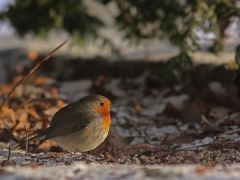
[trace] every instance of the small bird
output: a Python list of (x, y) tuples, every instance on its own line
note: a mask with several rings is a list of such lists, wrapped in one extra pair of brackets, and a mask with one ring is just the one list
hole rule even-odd
[[(60, 109), (53, 117), (50, 126), (39, 134), (29, 139), (28, 141), (33, 141), (39, 139), (43, 139), (39, 142), (42, 142), (49, 139), (53, 139), (57, 144), (65, 150), (70, 151), (78, 151), (83, 152), (91, 150), (95, 148), (99, 145), (104, 141), (108, 134), (111, 123), (110, 111), (111, 103), (106, 97), (99, 95), (90, 95), (83, 98)], [(18, 145), (24, 145), (27, 142), (23, 142)]]

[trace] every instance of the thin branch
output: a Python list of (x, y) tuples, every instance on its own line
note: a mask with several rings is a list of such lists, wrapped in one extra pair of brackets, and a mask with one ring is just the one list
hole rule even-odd
[(16, 84), (12, 90), (8, 95), (7, 97), (2, 103), (0, 107), (0, 112), (2, 109), (2, 108), (4, 105), (9, 99), (11, 95), (12, 95), (22, 82), (23, 82), (38, 68), (41, 64), (47, 60), (59, 49), (65, 44), (68, 42), (66, 41), (64, 42), (52, 51), (44, 58), (35, 65), (21, 80)]
[(26, 136), (26, 138), (25, 143), (26, 141), (25, 148), (25, 155), (27, 158), (28, 154), (28, 135), (26, 126), (24, 125)]
[(120, 164), (117, 159), (107, 152), (106, 153), (106, 157), (117, 164)]
[(222, 134), (227, 134), (225, 135), (235, 133), (240, 131), (240, 128), (237, 129), (228, 131)]
[(11, 145), (9, 145), (8, 150), (8, 154), (7, 161), (11, 160), (10, 159), (11, 151)]
[(214, 124), (209, 121), (204, 115), (201, 115), (201, 120), (207, 124), (211, 127), (215, 129), (217, 129)]

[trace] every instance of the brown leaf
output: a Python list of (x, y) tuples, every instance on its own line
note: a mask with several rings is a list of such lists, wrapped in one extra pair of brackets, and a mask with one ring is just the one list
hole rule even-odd
[(52, 78), (42, 77), (36, 77), (33, 82), (33, 84), (38, 85), (53, 84), (57, 83), (56, 82), (56, 80)]
[(125, 156), (134, 156), (135, 154), (139, 154), (139, 149), (138, 148), (130, 147), (131, 148), (127, 148), (123, 150), (118, 152), (118, 156), (120, 157)]
[(58, 90), (55, 86), (54, 88), (53, 86), (52, 91), (53, 98), (56, 98), (57, 100), (58, 94)]
[(211, 170), (212, 170), (214, 164), (209, 164), (201, 168), (196, 169), (196, 173), (201, 176), (205, 173)]
[(2, 84), (0, 84), (0, 95), (9, 93), (12, 89), (12, 87), (8, 85)]
[(15, 112), (11, 109), (5, 106), (4, 106), (0, 112), (0, 128), (5, 128), (9, 129), (13, 127), (16, 123), (16, 116)]
[(164, 116), (171, 117), (178, 117), (179, 115), (179, 110), (173, 105), (169, 102), (167, 102), (166, 105), (165, 109), (163, 111)]
[(163, 139), (161, 143), (161, 145), (166, 145), (172, 142), (176, 137), (176, 135), (174, 134), (167, 134)]
[(8, 131), (5, 127), (4, 129), (0, 129), (0, 142), (9, 142), (11, 138), (10, 132), (8, 132)]
[(57, 146), (57, 143), (55, 141), (51, 140), (47, 140), (43, 142), (38, 148), (40, 151), (45, 152), (49, 152), (51, 147), (53, 146)]
[(135, 110), (138, 117), (141, 110), (141, 106), (140, 105), (136, 105), (135, 108)]
[(128, 147), (134, 138), (135, 137), (128, 137), (122, 138), (124, 137), (119, 137), (118, 133), (113, 131), (109, 131), (108, 137), (106, 139), (103, 143), (101, 143), (98, 147), (91, 151), (92, 154), (97, 154), (104, 151), (109, 151), (111, 153), (117, 152), (117, 150), (122, 149), (124, 149), (127, 145)]
[[(231, 85), (230, 83), (228, 90), (228, 96), (220, 95), (216, 95), (212, 92), (209, 90), (205, 90), (203, 94), (203, 98), (208, 100), (208, 103), (213, 103), (218, 105), (219, 106), (224, 106), (230, 109), (237, 110), (235, 111), (240, 111), (240, 98), (235, 94), (233, 93), (236, 93), (234, 89), (234, 85)], [(231, 91), (233, 92), (230, 92)]]
[(185, 164), (195, 164), (199, 162), (199, 160), (194, 156), (186, 156), (183, 161)]
[(194, 84), (190, 83), (186, 83), (188, 84), (184, 84), (181, 90), (181, 93), (189, 95), (191, 97), (196, 98), (200, 96), (201, 94), (199, 89), (197, 89), (197, 88)]
[(201, 98), (198, 98), (194, 99), (194, 100), (191, 107), (191, 114), (194, 115), (199, 118), (201, 115), (206, 113), (209, 107), (208, 103), (207, 103)]
[(49, 116), (53, 116), (60, 108), (59, 108), (55, 106), (54, 106), (52, 107), (51, 107), (43, 111), (45, 115)]
[(35, 109), (26, 108), (25, 111), (30, 115), (34, 117), (35, 119), (40, 120), (40, 116), (38, 114), (35, 110)]
[(137, 144), (135, 147), (129, 146), (125, 147), (125, 149), (122, 149), (124, 150), (118, 152), (118, 155), (119, 157), (124, 156), (133, 156), (137, 154), (141, 155), (147, 152), (148, 151), (152, 151), (153, 146), (147, 143), (141, 143)]
[(207, 130), (205, 126), (204, 128), (204, 130), (201, 134), (200, 137), (203, 138), (211, 136), (215, 136), (219, 134), (224, 132), (224, 131), (213, 129), (211, 127), (210, 131), (208, 128)]
[(115, 144), (116, 145), (118, 149), (122, 149), (129, 145), (131, 145), (129, 144), (133, 141), (134, 137), (132, 136), (128, 137), (123, 138), (123, 137), (108, 138), (108, 142), (111, 144)]
[(1, 162), (1, 166), (3, 167), (7, 166), (14, 165), (17, 163), (13, 160), (12, 161), (8, 160), (4, 160)]
[(119, 137), (118, 133), (114, 131), (110, 130), (109, 129), (108, 137), (111, 138), (115, 138)]
[(19, 123), (15, 128), (15, 130), (22, 130), (26, 128), (24, 127), (25, 125), (27, 129), (29, 129), (30, 125), (30, 123), (28, 121), (28, 114), (26, 110), (24, 109), (18, 109), (16, 112), (16, 117), (19, 121)]
[(208, 110), (209, 106), (208, 103), (207, 103), (201, 98), (199, 97), (195, 99), (194, 100), (192, 103), (185, 107), (181, 114), (181, 119), (184, 121), (192, 121), (194, 119), (197, 121), (199, 121), (202, 114), (205, 114)]
[(106, 139), (104, 142), (99, 145), (99, 146), (92, 150), (91, 149), (91, 154), (97, 155), (98, 154), (104, 152), (109, 152), (107, 151), (112, 152), (112, 149), (110, 144)]
[(43, 118), (41, 120), (42, 125), (41, 129), (35, 132), (36, 133), (38, 134), (44, 130), (48, 127), (50, 123), (47, 117)]
[(154, 156), (158, 158), (162, 158), (165, 154), (166, 153), (162, 150), (160, 150), (156, 152), (155, 151)]
[(28, 59), (32, 61), (36, 60), (38, 56), (38, 53), (35, 51), (33, 50), (29, 52), (28, 55)]
[(240, 125), (240, 113), (234, 113), (230, 115), (229, 116), (229, 120), (234, 122), (236, 124)]
[(146, 149), (153, 148), (153, 146), (151, 144), (143, 142), (144, 143), (140, 143), (135, 146), (136, 148), (141, 149)]
[(112, 161), (117, 164), (120, 164), (117, 159), (107, 152), (106, 153), (106, 157)]
[(190, 143), (190, 142), (194, 141), (194, 139), (193, 135), (183, 135), (178, 137), (177, 137), (170, 143), (177, 144)]
[(38, 164), (35, 162), (32, 163), (31, 162), (29, 166), (33, 169), (37, 169), (38, 168)]
[(0, 169), (0, 175), (9, 174), (10, 172), (5, 169)]
[(60, 109), (61, 108), (67, 105), (65, 102), (59, 99), (57, 100), (56, 101), (56, 107)]
[(224, 107), (215, 107), (211, 108), (211, 109), (209, 113), (209, 116), (213, 117), (215, 122), (221, 119), (225, 116), (228, 116), (230, 112), (231, 112), (233, 111), (229, 109)]

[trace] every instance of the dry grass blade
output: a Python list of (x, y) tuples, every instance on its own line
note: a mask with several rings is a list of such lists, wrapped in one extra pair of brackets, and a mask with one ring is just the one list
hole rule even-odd
[(120, 164), (117, 159), (107, 152), (106, 155), (106, 157), (112, 161), (117, 164)]
[(28, 135), (26, 126), (24, 126), (26, 135), (26, 143), (25, 147), (26, 145), (25, 150), (25, 156), (29, 155), (28, 154)]
[(11, 95), (12, 95), (22, 82), (23, 82), (38, 68), (41, 64), (47, 60), (59, 49), (65, 44), (68, 42), (66, 41), (64, 42), (52, 51), (44, 58), (35, 65), (28, 73), (24, 76), (23, 77), (14, 87), (10, 93), (9, 93), (7, 97), (2, 103), (0, 107), (0, 112), (2, 109), (2, 108), (6, 102), (7, 102)]
[(214, 129), (217, 129), (214, 124), (209, 121), (204, 115), (201, 115), (201, 120), (207, 124)]
[(9, 161), (10, 160), (11, 150), (11, 145), (9, 145), (8, 151), (8, 155), (7, 160)]
[(222, 134), (227, 134), (225, 135), (229, 134), (232, 134), (240, 131), (240, 128), (237, 129), (228, 131)]

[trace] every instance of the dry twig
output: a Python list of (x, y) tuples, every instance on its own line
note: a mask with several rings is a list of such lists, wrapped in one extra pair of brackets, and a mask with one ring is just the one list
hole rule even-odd
[(8, 154), (7, 161), (11, 160), (10, 159), (11, 151), (11, 146), (10, 144), (8, 150)]
[(26, 126), (24, 125), (26, 136), (26, 142), (25, 140), (26, 144), (25, 147), (26, 145), (25, 150), (25, 156), (29, 155), (28, 154), (28, 135)]
[(23, 77), (14, 87), (10, 93), (9, 93), (7, 97), (2, 103), (0, 107), (0, 112), (2, 109), (2, 108), (4, 105), (9, 99), (11, 95), (12, 95), (22, 82), (23, 82), (38, 68), (41, 64), (47, 60), (59, 49), (65, 44), (66, 44), (67, 41), (64, 42), (52, 51), (44, 58), (35, 65), (28, 73), (24, 76)]
[(226, 134), (232, 134), (240, 131), (240, 128), (237, 129), (228, 131), (223, 133), (224, 134), (228, 135)]
[(207, 124), (211, 127), (215, 129), (217, 129), (214, 124), (209, 121), (204, 115), (201, 115), (201, 120)]
[(107, 152), (106, 153), (106, 157), (117, 164), (120, 164), (117, 159)]

